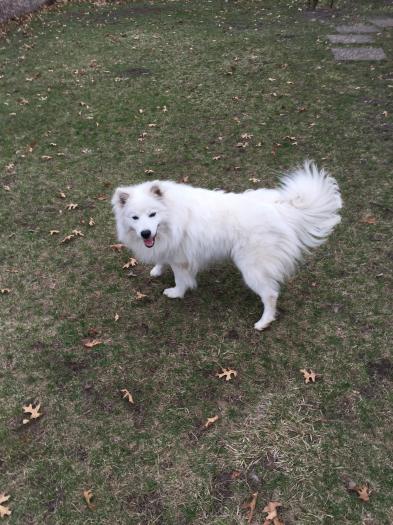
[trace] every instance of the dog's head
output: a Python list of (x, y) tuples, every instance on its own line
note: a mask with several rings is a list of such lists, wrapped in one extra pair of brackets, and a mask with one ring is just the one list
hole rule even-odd
[(155, 181), (136, 186), (118, 187), (113, 195), (112, 202), (116, 215), (121, 218), (126, 229), (134, 231), (148, 249), (154, 246), (158, 230), (165, 217), (164, 191), (159, 181)]

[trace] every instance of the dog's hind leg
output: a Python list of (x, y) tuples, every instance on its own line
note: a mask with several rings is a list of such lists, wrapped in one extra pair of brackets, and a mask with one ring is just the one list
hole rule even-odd
[(165, 265), (161, 264), (156, 264), (152, 269), (150, 272), (150, 276), (153, 277), (157, 277), (161, 276), (165, 268)]
[(236, 262), (236, 263), (241, 272), (245, 282), (254, 292), (260, 296), (264, 307), (263, 314), (259, 321), (254, 324), (254, 329), (261, 331), (268, 327), (276, 318), (276, 306), (279, 293), (279, 288), (277, 283), (273, 280), (265, 275), (262, 271), (255, 267), (251, 271), (249, 260), (246, 264), (242, 264), (242, 262)]
[(268, 327), (276, 318), (276, 305), (278, 297), (278, 292), (275, 290), (267, 286), (265, 286), (258, 292), (255, 290), (260, 296), (262, 300), (264, 308), (262, 317), (259, 321), (254, 324), (254, 329), (261, 331)]
[(170, 298), (182, 298), (187, 290), (190, 288), (195, 288), (197, 285), (195, 274), (191, 273), (189, 268), (187, 264), (172, 264), (171, 267), (174, 273), (175, 281), (175, 287), (165, 289), (163, 294)]

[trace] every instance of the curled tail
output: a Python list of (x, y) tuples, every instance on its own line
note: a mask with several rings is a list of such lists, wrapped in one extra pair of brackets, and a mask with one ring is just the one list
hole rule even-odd
[(283, 202), (287, 204), (292, 224), (304, 249), (313, 248), (323, 243), (336, 225), (342, 220), (338, 212), (342, 205), (342, 200), (337, 182), (323, 170), (319, 170), (313, 162), (307, 161), (303, 165), (282, 179), (279, 191)]

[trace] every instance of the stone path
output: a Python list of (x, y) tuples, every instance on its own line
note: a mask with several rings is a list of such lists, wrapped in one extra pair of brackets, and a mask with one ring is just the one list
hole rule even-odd
[(356, 47), (333, 47), (331, 50), (336, 61), (378, 61), (386, 59), (385, 53), (381, 47), (362, 46), (362, 44), (371, 44), (375, 42), (373, 33), (381, 33), (382, 30), (393, 27), (393, 18), (385, 17), (375, 17), (369, 19), (367, 24), (360, 24), (336, 26), (337, 34), (328, 35), (328, 40), (333, 44), (361, 44)]

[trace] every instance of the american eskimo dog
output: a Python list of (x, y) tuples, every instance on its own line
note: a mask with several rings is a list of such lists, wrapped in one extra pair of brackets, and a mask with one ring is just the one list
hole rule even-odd
[(198, 272), (212, 262), (230, 258), (241, 272), (245, 282), (261, 298), (264, 308), (262, 318), (253, 326), (258, 330), (264, 330), (275, 318), (280, 283), (292, 274), (303, 253), (323, 243), (340, 219), (338, 212), (342, 205), (339, 189), (336, 181), (323, 170), (319, 170), (312, 162), (306, 161), (304, 165), (282, 178), (279, 188), (249, 190), (240, 194), (208, 190), (168, 181), (153, 181), (131, 186), (118, 187), (113, 195), (112, 202), (116, 220), (118, 237), (142, 262), (154, 265), (150, 273), (154, 278), (160, 276), (167, 265), (172, 268), (176, 285), (163, 291), (168, 298), (182, 298), (187, 290), (197, 287), (196, 277)]

